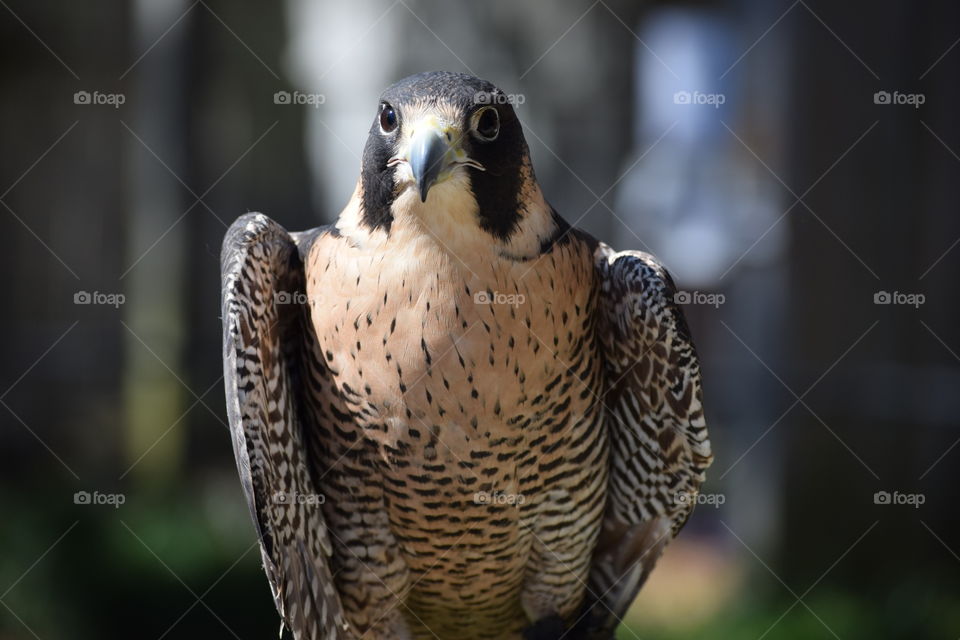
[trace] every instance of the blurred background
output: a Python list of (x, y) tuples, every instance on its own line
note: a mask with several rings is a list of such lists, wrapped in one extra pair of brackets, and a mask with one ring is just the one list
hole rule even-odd
[(960, 4), (943, 2), (828, 2), (824, 0), (680, 2), (494, 0), (456, 5), (438, 0), (379, 0), (231, 3), (224, 0), (153, 0), (83, 3), (0, 0), (0, 231), (5, 292), (0, 320), (0, 501), (7, 516), (0, 528), (0, 638), (266, 638), (279, 629), (234, 465), (223, 407), (218, 249), (227, 225), (245, 211), (263, 211), (293, 231), (333, 221), (354, 188), (361, 150), (382, 89), (404, 75), (433, 68), (467, 72), (492, 80), (515, 99), (544, 192), (564, 217), (619, 248), (657, 253), (676, 277), (703, 362), (707, 411), (716, 458), (697, 509), (619, 629), (620, 638), (660, 639), (957, 638), (960, 634), (960, 520), (957, 516), (960, 427), (960, 247)]

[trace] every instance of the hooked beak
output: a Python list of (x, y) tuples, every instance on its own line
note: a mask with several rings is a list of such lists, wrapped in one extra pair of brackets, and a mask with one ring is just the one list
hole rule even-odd
[(437, 182), (443, 172), (454, 164), (455, 150), (447, 139), (447, 133), (436, 126), (426, 125), (416, 132), (410, 142), (407, 159), (422, 202), (426, 201), (429, 189)]
[(456, 168), (461, 166), (468, 167), (481, 171), (486, 171), (485, 167), (479, 162), (469, 157), (461, 142), (463, 134), (458, 127), (444, 124), (431, 115), (413, 126), (409, 140), (398, 153), (387, 162), (388, 168), (406, 164), (409, 168), (410, 175), (424, 204), (427, 199), (428, 193), (432, 186), (448, 179), (454, 172)]

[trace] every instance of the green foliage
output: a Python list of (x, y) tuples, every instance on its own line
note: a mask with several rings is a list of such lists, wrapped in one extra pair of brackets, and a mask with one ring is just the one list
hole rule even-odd
[(701, 640), (707, 638), (724, 639), (804, 640), (841, 638), (845, 640), (914, 640), (956, 638), (960, 627), (960, 593), (937, 590), (934, 584), (928, 583), (924, 586), (919, 584), (905, 585), (884, 594), (871, 594), (832, 590), (812, 594), (804, 599), (805, 605), (792, 599), (767, 599), (746, 588), (737, 600), (738, 604), (723, 615), (706, 620), (694, 628), (675, 628), (646, 626), (642, 620), (628, 620), (617, 632), (617, 640)]

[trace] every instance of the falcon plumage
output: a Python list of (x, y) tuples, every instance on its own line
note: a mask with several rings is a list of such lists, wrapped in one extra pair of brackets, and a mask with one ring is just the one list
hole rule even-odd
[(380, 638), (609, 638), (664, 548), (685, 523), (711, 457), (701, 401), (699, 363), (670, 279), (655, 257), (637, 251), (617, 252), (567, 224), (546, 202), (535, 178), (519, 121), (501, 91), (487, 82), (461, 74), (436, 72), (408, 77), (384, 92), (367, 142), (357, 188), (335, 225), (292, 235), (262, 214), (245, 214), (229, 229), (222, 253), (224, 351), (227, 403), (240, 477), (261, 543), (264, 564), (279, 613), (297, 640)]

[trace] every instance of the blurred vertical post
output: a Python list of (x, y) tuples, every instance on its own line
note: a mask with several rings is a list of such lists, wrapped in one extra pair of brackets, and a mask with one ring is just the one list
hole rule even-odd
[[(821, 526), (840, 511), (857, 523), (843, 532), (849, 539), (879, 520), (877, 531), (838, 570), (851, 584), (877, 589), (872, 573), (881, 554), (887, 576), (903, 582), (904, 597), (926, 597), (931, 585), (908, 584), (920, 567), (956, 584), (955, 550), (960, 531), (953, 509), (921, 511), (874, 502), (875, 491), (925, 494), (927, 504), (951, 505), (957, 490), (956, 321), (959, 311), (956, 293), (958, 215), (957, 32), (960, 10), (954, 2), (935, 8), (924, 3), (895, 5), (870, 13), (871, 29), (862, 30), (864, 11), (846, 4), (811, 1), (809, 7), (843, 37), (850, 56), (817, 21), (796, 22), (794, 39), (807, 45), (795, 63), (795, 88), (790, 145), (796, 157), (792, 181), (800, 185), (817, 183), (793, 223), (798, 248), (790, 265), (796, 331), (791, 359), (796, 369), (822, 370), (870, 327), (870, 333), (837, 362), (810, 401), (818, 416), (802, 415), (787, 450), (790, 473), (786, 511), (784, 575), (810, 577), (810, 556), (796, 553), (798, 542), (811, 549), (826, 548), (838, 538), (836, 528)], [(916, 305), (881, 302), (881, 292), (924, 295), (926, 302)], [(924, 96), (920, 105), (890, 103), (891, 93)], [(909, 608), (896, 599), (899, 622)]]
[(169, 27), (188, 9), (185, 0), (138, 0), (134, 5), (135, 51), (148, 52), (127, 71), (135, 110), (127, 145), (129, 180), (129, 228), (127, 236), (127, 271), (121, 276), (128, 300), (125, 309), (127, 330), (124, 393), (126, 424), (125, 453), (135, 477), (150, 478), (151, 485), (174, 477), (180, 465), (184, 436), (180, 421), (184, 408), (185, 389), (179, 375), (183, 347), (185, 306), (184, 272), (187, 225), (178, 224), (186, 214), (178, 178), (184, 163), (182, 148), (176, 142), (182, 139), (182, 57), (187, 31)]

